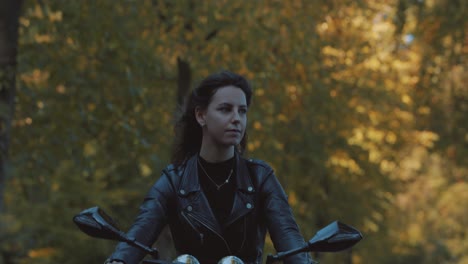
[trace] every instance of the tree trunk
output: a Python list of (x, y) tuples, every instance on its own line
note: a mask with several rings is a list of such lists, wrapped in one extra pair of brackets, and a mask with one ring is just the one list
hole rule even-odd
[[(177, 105), (176, 114), (177, 117), (177, 110), (182, 107), (184, 103), (184, 99), (190, 89), (191, 83), (191, 71), (190, 64), (186, 61), (178, 57), (177, 59), (178, 71), (177, 94), (176, 101)], [(160, 258), (164, 260), (171, 260), (176, 257), (176, 253), (173, 242), (171, 233), (167, 226), (161, 233), (158, 240), (155, 245), (158, 249), (160, 253)]]
[(14, 105), (15, 90), (16, 68), (17, 61), (16, 61), (18, 41), (18, 32), (20, 11), (22, 0), (0, 0), (0, 213), (4, 212), (4, 189), (6, 178), (6, 170), (11, 127)]
[(183, 106), (183, 101), (187, 93), (190, 89), (191, 83), (191, 71), (189, 63), (183, 60), (179, 57), (177, 58), (178, 72), (178, 85), (177, 102), (178, 106)]

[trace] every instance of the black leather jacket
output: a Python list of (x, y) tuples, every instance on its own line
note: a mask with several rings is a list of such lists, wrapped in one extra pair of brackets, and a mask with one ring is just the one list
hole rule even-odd
[[(234, 255), (241, 258), (245, 263), (261, 263), (266, 232), (268, 230), (276, 250), (283, 251), (301, 246), (305, 243), (300, 233), (289, 206), (286, 195), (274, 174), (272, 168), (262, 161), (243, 158), (236, 154), (237, 164), (237, 188), (231, 213), (223, 227), (218, 223), (200, 186), (198, 179), (197, 156), (190, 158), (181, 166), (175, 167), (171, 165), (164, 169), (161, 177), (153, 186), (142, 203), (139, 214), (129, 231), (128, 235), (147, 245), (152, 245), (155, 241), (165, 225), (169, 224), (176, 250), (180, 254), (191, 254), (198, 258), (202, 264), (213, 263), (228, 255)], [(123, 243), (119, 243), (115, 251), (108, 259), (123, 261), (127, 264), (137, 264), (144, 257), (144, 253)], [(286, 259), (285, 263), (310, 263), (309, 254), (303, 253)]]

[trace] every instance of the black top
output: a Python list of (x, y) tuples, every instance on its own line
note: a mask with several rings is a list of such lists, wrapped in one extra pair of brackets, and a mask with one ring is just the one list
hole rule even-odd
[(233, 203), (236, 184), (236, 180), (235, 161), (234, 157), (225, 161), (217, 163), (210, 163), (199, 156), (198, 170), (199, 180), (202, 189), (206, 196), (214, 214), (221, 226), (223, 226), (225, 220), (229, 215), (231, 211)]

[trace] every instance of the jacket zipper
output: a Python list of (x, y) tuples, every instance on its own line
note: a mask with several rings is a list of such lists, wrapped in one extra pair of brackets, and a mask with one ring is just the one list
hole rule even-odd
[(199, 236), (201, 244), (203, 245), (204, 241), (204, 234), (197, 229), (190, 221), (184, 211), (181, 212), (181, 213), (186, 220), (189, 224)]
[[(232, 254), (232, 252), (226, 240), (218, 233), (201, 220), (197, 217), (191, 214), (186, 214), (189, 216), (194, 219), (201, 224), (217, 235), (225, 244), (226, 248), (227, 248), (230, 255)], [(192, 227), (194, 228), (193, 226), (187, 218), (186, 218), (189, 222)], [(200, 237), (203, 238), (203, 236)]]
[(242, 243), (238, 251), (238, 253), (241, 251), (245, 243), (246, 237), (246, 230), (247, 232), (246, 227), (246, 219), (244, 216), (244, 232), (243, 232), (244, 234)]

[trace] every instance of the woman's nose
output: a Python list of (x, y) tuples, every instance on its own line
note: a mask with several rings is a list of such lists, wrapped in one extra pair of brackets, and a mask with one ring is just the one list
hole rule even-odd
[(239, 122), (240, 120), (240, 116), (238, 112), (236, 111), (233, 112), (232, 121), (235, 122)]

